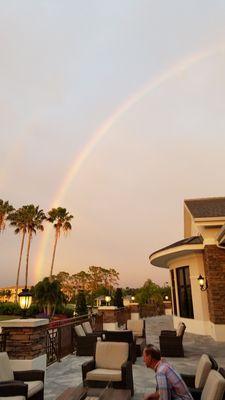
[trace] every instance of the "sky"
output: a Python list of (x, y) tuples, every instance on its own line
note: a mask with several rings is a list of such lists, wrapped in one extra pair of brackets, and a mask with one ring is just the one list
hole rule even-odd
[[(225, 138), (225, 2), (217, 0), (164, 1), (160, 0), (63, 0), (0, 0), (0, 198), (7, 200), (16, 208), (32, 203), (39, 206), (46, 212), (53, 207), (62, 206), (74, 215), (71, 232), (65, 237), (61, 236), (57, 248), (54, 272), (66, 271), (72, 274), (86, 269), (92, 265), (117, 269), (120, 275), (120, 286), (139, 287), (149, 278), (162, 285), (169, 280), (168, 271), (150, 265), (149, 256), (153, 251), (183, 238), (183, 200), (189, 198), (224, 196)], [(28, 283), (33, 284), (49, 274), (54, 236), (53, 228), (45, 224), (45, 232), (36, 234), (32, 241)], [(0, 287), (15, 284), (19, 255), (20, 237), (8, 226), (0, 238)], [(19, 282), (23, 287), (25, 280), (25, 253)]]

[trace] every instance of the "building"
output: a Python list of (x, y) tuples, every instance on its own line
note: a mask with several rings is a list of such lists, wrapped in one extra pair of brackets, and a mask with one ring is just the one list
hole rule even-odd
[[(0, 302), (14, 302), (15, 300), (16, 286), (10, 286), (8, 287), (4, 287), (0, 288)], [(24, 287), (19, 286), (18, 289), (18, 295), (21, 292)]]
[[(209, 335), (218, 341), (225, 341), (225, 197), (216, 198), (194, 199), (184, 201), (184, 238), (181, 240), (156, 251), (150, 255), (150, 262), (155, 266), (163, 268), (169, 268), (172, 293), (173, 315), (174, 326), (176, 327), (180, 321), (184, 321), (188, 332)], [(203, 282), (199, 281), (198, 277), (203, 277)]]

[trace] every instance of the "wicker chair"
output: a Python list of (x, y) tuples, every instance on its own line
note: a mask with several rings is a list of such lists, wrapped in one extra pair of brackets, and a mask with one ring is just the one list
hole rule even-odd
[(203, 354), (199, 360), (196, 370), (196, 371), (195, 375), (181, 374), (181, 376), (184, 381), (188, 387), (194, 399), (199, 399), (201, 395), (201, 393), (203, 389), (210, 371), (212, 370), (216, 370), (218, 369), (218, 365), (214, 358), (211, 355), (207, 354)]
[(220, 368), (219, 371), (213, 370), (211, 370), (209, 374), (199, 400), (220, 400), (224, 399), (225, 387), (225, 370), (222, 368)]
[(120, 342), (100, 342), (100, 341), (96, 343), (96, 349), (94, 359), (87, 362), (82, 365), (82, 373), (83, 381), (91, 381), (92, 386), (100, 387), (105, 386), (105, 382), (111, 381), (114, 388), (130, 389), (132, 396), (134, 392), (133, 383), (132, 362), (128, 360), (129, 354), (129, 344)]
[(40, 370), (14, 371), (12, 370), (8, 356), (6, 352), (0, 352), (0, 397), (6, 397), (14, 396), (19, 399), (42, 400), (44, 399), (44, 371)]
[(134, 364), (136, 360), (136, 339), (133, 334), (132, 331), (128, 330), (122, 330), (120, 331), (105, 331), (103, 335), (102, 334), (103, 338), (104, 341), (117, 342), (126, 342), (130, 344), (129, 351), (129, 360), (131, 360)]
[(138, 320), (133, 319), (129, 319), (128, 321), (127, 319), (127, 329), (132, 331), (136, 339), (136, 357), (138, 357), (142, 356), (143, 351), (146, 345), (146, 341), (145, 336), (146, 336), (145, 331), (145, 320), (143, 319), (136, 319)]
[(76, 355), (79, 356), (93, 356), (94, 354), (96, 342), (97, 342), (99, 335), (94, 333), (92, 334), (86, 334), (82, 326), (83, 325), (78, 325), (74, 327), (74, 338), (76, 351)]
[(183, 338), (184, 332), (186, 328), (185, 324), (182, 321), (178, 326), (177, 330), (165, 330), (161, 331), (161, 333), (159, 337), (159, 341), (161, 354), (162, 356), (173, 357), (184, 357), (183, 342)]

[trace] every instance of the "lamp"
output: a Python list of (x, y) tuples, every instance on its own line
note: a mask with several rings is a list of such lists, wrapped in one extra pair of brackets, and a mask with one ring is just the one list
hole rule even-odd
[(111, 300), (111, 296), (107, 295), (106, 297), (105, 295), (105, 300), (107, 304), (108, 305), (109, 305)]
[(169, 300), (169, 296), (167, 295), (165, 295), (164, 298), (165, 301), (168, 301)]
[(32, 295), (30, 291), (29, 291), (26, 286), (18, 295), (19, 299), (19, 304), (21, 308), (23, 311), (23, 318), (26, 318), (26, 314), (27, 308), (28, 310), (31, 305), (32, 301)]
[(133, 301), (134, 303), (135, 297), (136, 296), (131, 296), (132, 303)]
[(206, 278), (205, 278), (200, 274), (198, 278), (197, 279), (200, 286), (201, 291), (204, 291), (208, 289), (208, 283)]

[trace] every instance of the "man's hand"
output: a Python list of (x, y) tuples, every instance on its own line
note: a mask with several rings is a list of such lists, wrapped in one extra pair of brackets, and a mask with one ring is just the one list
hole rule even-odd
[(143, 398), (143, 400), (158, 400), (159, 398), (159, 392), (157, 391), (158, 392), (150, 393), (146, 393)]

